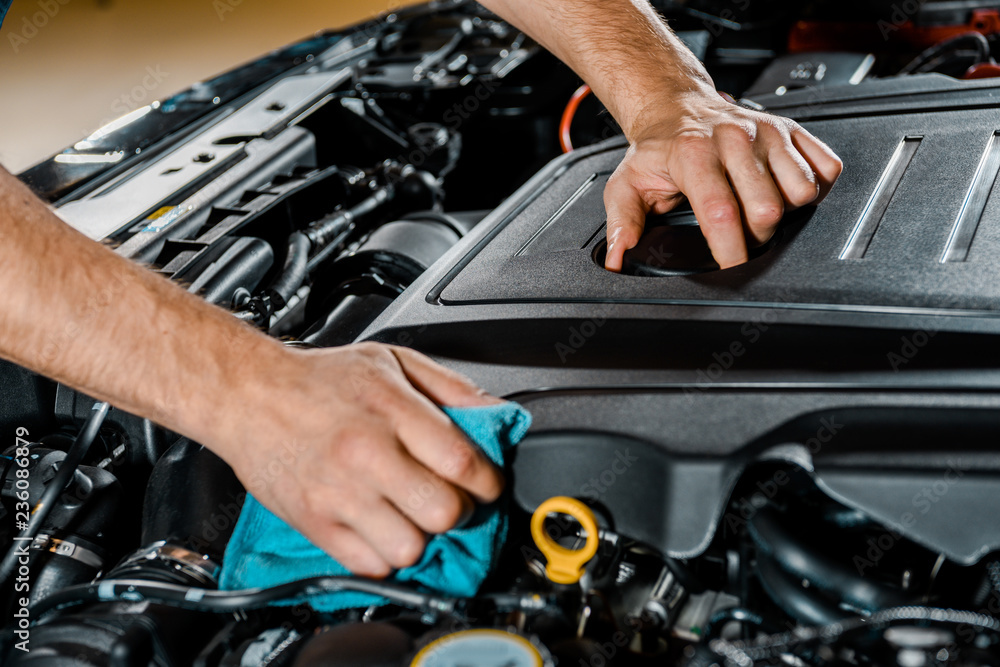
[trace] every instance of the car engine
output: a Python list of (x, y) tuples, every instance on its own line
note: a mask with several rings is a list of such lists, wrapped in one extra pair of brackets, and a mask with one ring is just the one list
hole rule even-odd
[[(472, 2), (446, 0), (402, 9), (349, 29), (323, 33), (128, 115), (21, 175), (68, 223), (292, 346), (325, 347), (366, 340), (413, 347), (532, 412), (533, 427), (514, 453), (504, 505), (511, 526), (497, 566), (476, 597), (457, 599), (391, 581), (326, 576), (270, 589), (218, 591), (218, 570), (246, 493), (227, 465), (198, 444), (117, 408), (93, 410), (95, 400), (15, 365), (1, 363), (0, 559), (0, 664), (16, 667), (236, 666), (601, 667), (617, 665), (987, 667), (1000, 659), (1000, 358), (1000, 201), (991, 197), (1000, 168), (1000, 68), (992, 58), (1000, 30), (1000, 2), (689, 0), (656, 4), (720, 86), (743, 104), (796, 119), (840, 154), (848, 168), (823, 205), (792, 212), (746, 265), (719, 271), (689, 207), (650, 218), (641, 243), (627, 253), (621, 275), (605, 271), (604, 186), (628, 147), (615, 123), (572, 72), (521, 32)], [(323, 615), (297, 597), (336, 589), (376, 593), (390, 604)], [(86, 311), (95, 318), (123, 285), (109, 285)]]

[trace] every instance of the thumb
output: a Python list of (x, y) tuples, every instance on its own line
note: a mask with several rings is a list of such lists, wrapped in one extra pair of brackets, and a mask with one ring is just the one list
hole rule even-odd
[(607, 238), (608, 244), (604, 268), (611, 271), (621, 272), (624, 252), (638, 243), (644, 227), (648, 207), (638, 192), (625, 178), (615, 173), (609, 180), (604, 193), (604, 199), (607, 217)]
[(392, 346), (391, 348), (409, 382), (422, 393), (438, 405), (453, 407), (474, 407), (498, 404), (504, 401), (488, 394), (463, 375), (439, 365), (424, 355), (409, 348)]

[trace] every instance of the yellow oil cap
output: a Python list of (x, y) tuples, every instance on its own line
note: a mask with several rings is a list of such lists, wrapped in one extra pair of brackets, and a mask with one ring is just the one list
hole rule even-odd
[[(531, 532), (535, 543), (547, 560), (546, 575), (550, 581), (559, 584), (576, 584), (584, 574), (584, 567), (596, 554), (599, 543), (598, 526), (594, 513), (587, 505), (576, 499), (564, 496), (558, 496), (546, 500), (535, 510), (531, 520)], [(586, 534), (586, 542), (582, 549), (575, 550), (565, 548), (554, 541), (545, 529), (544, 523), (547, 516), (553, 513), (569, 515), (580, 523)]]

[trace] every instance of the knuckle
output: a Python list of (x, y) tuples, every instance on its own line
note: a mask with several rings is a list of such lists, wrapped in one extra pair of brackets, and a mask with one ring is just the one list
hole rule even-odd
[[(346, 493), (338, 497), (336, 504), (332, 506), (335, 508), (336, 515), (347, 527), (357, 526), (366, 514), (369, 509), (369, 504), (361, 499), (361, 495), (354, 493)], [(326, 511), (330, 511), (329, 507)]]
[(751, 209), (750, 214), (751, 222), (758, 224), (770, 226), (778, 223), (782, 219), (784, 212), (784, 206), (779, 202), (765, 202), (756, 205)]
[(379, 348), (376, 344), (367, 342), (353, 344), (351, 348), (353, 352), (359, 356), (365, 361), (370, 361), (377, 357), (380, 352)]
[(352, 346), (355, 351), (367, 355), (372, 355), (381, 354), (386, 347), (377, 343), (367, 341), (363, 342), (357, 343)]
[(330, 532), (332, 524), (337, 524), (338, 517), (345, 516), (345, 503), (338, 498), (336, 502), (330, 502), (330, 498), (318, 493), (304, 493), (295, 511), (296, 522), (301, 530), (307, 537), (312, 536), (322, 537)]
[(842, 159), (837, 156), (831, 156), (830, 177), (834, 180), (842, 174), (844, 170), (844, 164)]
[(380, 579), (387, 577), (391, 573), (392, 567), (383, 560), (379, 558), (369, 557), (371, 558), (353, 558), (353, 567), (345, 562), (344, 564), (347, 569), (354, 573), (371, 578)]
[(788, 187), (788, 195), (790, 203), (796, 206), (804, 206), (814, 201), (817, 197), (819, 193), (819, 186), (814, 176), (813, 177), (798, 181)]
[(783, 134), (791, 135), (792, 134), (799, 133), (811, 136), (797, 121), (786, 117), (774, 116), (775, 121), (773, 127)]
[(383, 380), (371, 383), (363, 394), (365, 403), (370, 409), (379, 414), (393, 414), (400, 409), (403, 402), (399, 386), (392, 382)]
[(452, 447), (448, 457), (444, 462), (442, 466), (442, 471), (446, 477), (453, 479), (464, 479), (472, 476), (477, 468), (478, 459), (475, 453), (468, 444), (461, 440), (457, 440)]
[(422, 522), (424, 528), (431, 533), (444, 533), (456, 525), (463, 514), (463, 506), (456, 493), (441, 493), (439, 501), (427, 510)]
[(674, 143), (681, 155), (692, 153), (700, 153), (708, 150), (712, 150), (713, 141), (702, 133), (684, 133), (677, 136)]
[(711, 227), (720, 227), (729, 226), (739, 219), (739, 211), (735, 203), (722, 200), (717, 200), (706, 203), (704, 207), (704, 220), (699, 220), (700, 223)]
[(755, 126), (751, 125), (745, 125), (741, 123), (731, 123), (721, 126), (718, 131), (721, 139), (728, 145), (732, 146), (734, 145), (743, 148), (749, 148), (756, 141), (757, 133)]
[(366, 342), (355, 345), (355, 351), (365, 358), (365, 360), (380, 370), (389, 365), (395, 366), (395, 358), (391, 350), (388, 346), (376, 343)]
[(418, 562), (423, 553), (425, 544), (424, 538), (415, 531), (401, 537), (397, 541), (391, 548), (391, 553), (390, 557), (392, 565), (397, 568), (403, 568), (411, 566)]
[(355, 429), (342, 434), (337, 445), (338, 457), (338, 464), (347, 468), (356, 470), (370, 467), (375, 459), (379, 457), (379, 449), (370, 433), (363, 430)]
[(354, 548), (343, 548), (342, 540), (354, 531), (341, 526), (336, 526), (329, 533), (325, 544), (321, 545), (324, 549), (328, 553), (354, 574), (374, 578), (383, 578), (391, 574), (391, 567), (384, 559), (366, 549)]

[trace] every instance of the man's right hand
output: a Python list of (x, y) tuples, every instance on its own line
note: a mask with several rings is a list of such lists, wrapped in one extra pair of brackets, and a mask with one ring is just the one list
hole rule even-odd
[(470, 516), (476, 502), (491, 502), (501, 494), (504, 481), (500, 473), (437, 406), (467, 407), (499, 403), (467, 380), (409, 349), (370, 343), (324, 350), (269, 348), (262, 361), (249, 361), (255, 367), (234, 391), (245, 398), (237, 410), (233, 396), (224, 402), (226, 411), (204, 443), (231, 464), (249, 491), (267, 507), (356, 574), (381, 577), (420, 560), (428, 533), (443, 533)]
[(472, 511), (474, 501), (491, 502), (502, 492), (503, 477), (437, 406), (470, 407), (497, 403), (467, 380), (409, 349), (368, 344), (313, 351), (287, 347), (158, 275), (93, 242), (61, 221), (18, 180), (0, 168), (0, 290), (6, 298), (0, 325), (0, 356), (202, 443), (230, 464), (249, 491), (271, 510), (355, 573), (379, 577), (416, 562), (424, 551), (425, 534), (447, 531)]

